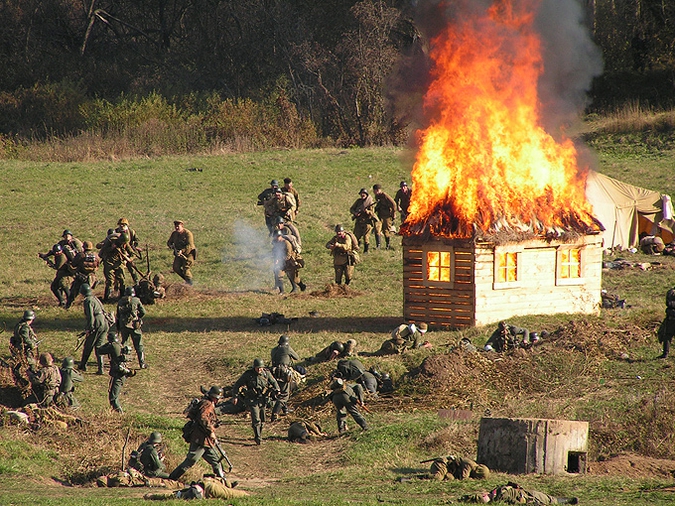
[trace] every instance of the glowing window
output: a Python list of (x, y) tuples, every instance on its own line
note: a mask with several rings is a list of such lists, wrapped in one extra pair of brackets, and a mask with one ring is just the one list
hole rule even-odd
[(581, 249), (564, 249), (559, 252), (559, 268), (558, 277), (561, 279), (577, 279), (581, 278)]
[(518, 252), (504, 252), (496, 254), (496, 283), (503, 283), (516, 282), (518, 279)]
[(446, 282), (451, 282), (451, 253), (448, 251), (427, 251), (427, 280), (431, 281)]

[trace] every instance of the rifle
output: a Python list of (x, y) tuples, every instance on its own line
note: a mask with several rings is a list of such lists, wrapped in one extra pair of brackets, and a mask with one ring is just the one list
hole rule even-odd
[(150, 272), (150, 268), (149, 251), (149, 247), (147, 243), (146, 244), (146, 256), (147, 272), (146, 276), (149, 276)]
[(171, 246), (171, 247), (174, 253), (174, 256), (179, 257), (184, 259), (188, 259), (187, 258), (182, 252), (183, 251), (179, 249), (174, 245)]
[(123, 444), (122, 453), (121, 470), (125, 470), (125, 454), (127, 445), (129, 441), (130, 434), (131, 428), (131, 424), (128, 428), (128, 429), (124, 445)]
[(360, 211), (357, 213), (352, 215), (352, 219), (353, 221), (357, 219), (358, 218), (369, 209), (374, 206), (375, 206), (377, 202), (375, 201), (372, 202), (372, 203), (366, 206)]
[(222, 448), (219, 441), (215, 438), (215, 446), (217, 450), (220, 455), (220, 457), (218, 461), (219, 463), (223, 460), (224, 460), (228, 463), (229, 468), (228, 472), (231, 472), (233, 468), (232, 464), (224, 450)]
[(57, 268), (54, 262), (47, 257), (46, 254), (38, 253), (38, 256), (43, 260), (44, 260), (49, 267), (56, 270)]
[(434, 458), (427, 459), (419, 462), (421, 463), (419, 464), (423, 464), (433, 462), (441, 458), (445, 458), (443, 457), (436, 457)]
[(367, 408), (365, 404), (361, 401), (359, 401), (361, 400), (357, 401), (357, 405), (361, 407), (367, 413), (372, 414), (372, 413), (369, 408)]
[(127, 266), (131, 266), (141, 277), (145, 276), (144, 272), (143, 274), (134, 263), (132, 258), (130, 256), (126, 255), (122, 249), (118, 248), (116, 248), (121, 257), (125, 262)]
[(76, 337), (77, 338), (75, 351), (77, 351), (83, 344), (85, 342), (88, 331), (84, 331), (80, 332)]

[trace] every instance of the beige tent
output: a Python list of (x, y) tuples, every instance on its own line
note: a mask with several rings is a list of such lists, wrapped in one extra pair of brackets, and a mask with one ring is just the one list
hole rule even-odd
[(639, 246), (639, 233), (644, 232), (648, 234), (661, 236), (666, 243), (672, 242), (675, 223), (673, 219), (673, 209), (670, 197), (655, 191), (634, 186), (617, 180), (596, 172), (590, 171), (586, 186), (586, 195), (588, 200), (592, 205), (596, 216), (606, 229), (603, 235), (605, 248), (619, 247), (625, 249)]

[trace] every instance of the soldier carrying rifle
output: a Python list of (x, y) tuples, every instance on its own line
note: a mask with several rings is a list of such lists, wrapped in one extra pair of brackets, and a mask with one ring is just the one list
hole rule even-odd
[(174, 230), (167, 242), (167, 246), (174, 251), (173, 271), (186, 281), (187, 285), (193, 285), (193, 279), (191, 269), (197, 255), (192, 232), (184, 227), (184, 222), (180, 220), (174, 220)]
[[(47, 254), (39, 253), (38, 256), (46, 262), (48, 266), (56, 271), (55, 277), (51, 284), (50, 289), (59, 302), (60, 307), (66, 306), (68, 298), (69, 290), (73, 277), (70, 262), (61, 245), (57, 243), (53, 245), (52, 249)], [(49, 258), (53, 255), (53, 261)]]

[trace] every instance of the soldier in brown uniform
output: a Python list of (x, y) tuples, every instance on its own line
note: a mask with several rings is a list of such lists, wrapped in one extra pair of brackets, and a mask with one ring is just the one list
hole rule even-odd
[(360, 197), (353, 204), (350, 208), (350, 212), (355, 223), (353, 232), (358, 242), (363, 238), (364, 245), (363, 252), (367, 253), (369, 249), (369, 237), (373, 227), (373, 224), (377, 219), (373, 209), (375, 202), (364, 187), (359, 192)]
[(403, 223), (407, 217), (411, 198), (412, 192), (405, 181), (400, 182), (400, 188), (395, 195), (394, 200), (400, 213), (401, 223)]
[(69, 261), (60, 244), (54, 244), (50, 253), (53, 254), (54, 261), (50, 261), (47, 254), (39, 254), (40, 258), (46, 261), (48, 265), (56, 271), (55, 277), (51, 284), (50, 289), (57, 299), (60, 307), (66, 306), (68, 298), (69, 290), (73, 277)]
[(80, 288), (84, 283), (93, 288), (97, 283), (96, 272), (100, 265), (101, 259), (94, 250), (94, 244), (90, 241), (83, 242), (83, 252), (79, 253), (72, 262), (70, 266), (74, 276), (73, 282), (70, 287), (66, 309), (70, 308), (80, 292)]
[(266, 223), (271, 234), (273, 232), (277, 217), (281, 217), (286, 221), (294, 221), (296, 205), (293, 195), (289, 193), (285, 193), (277, 187), (270, 198), (264, 202)]
[(382, 190), (381, 185), (377, 184), (372, 187), (376, 198), (375, 212), (380, 221), (375, 222), (375, 227), (376, 247), (380, 249), (381, 243), (381, 235), (385, 236), (386, 249), (390, 249), (390, 240), (394, 227), (394, 222), (397, 205), (394, 200)]
[[(139, 246), (139, 239), (135, 231), (130, 226), (129, 220), (123, 217), (119, 219), (115, 231), (120, 234), (126, 233), (129, 237), (129, 243), (136, 257), (141, 258), (141, 254), (142, 250)], [(125, 265), (132, 278), (135, 286), (138, 282), (138, 273), (132, 260), (129, 260)]]
[(101, 248), (99, 254), (103, 262), (105, 280), (104, 301), (109, 301), (111, 293), (114, 288), (118, 290), (118, 297), (122, 297), (125, 290), (125, 278), (123, 266), (130, 262), (133, 251), (129, 242), (129, 235), (125, 233), (120, 234), (114, 232), (108, 235), (104, 241), (99, 244)]
[(285, 272), (291, 284), (292, 288), (291, 293), (296, 292), (298, 287), (303, 291), (306, 289), (306, 285), (301, 281), (298, 271), (305, 263), (299, 262), (300, 258), (294, 249), (291, 241), (287, 239), (280, 230), (275, 230), (273, 234), (273, 242), (272, 240), (273, 252), (275, 286), (282, 294), (284, 291), (282, 276)]
[(177, 219), (174, 223), (174, 230), (167, 242), (167, 246), (174, 251), (173, 271), (186, 281), (187, 285), (193, 285), (193, 280), (191, 269), (196, 259), (196, 250), (193, 235), (189, 230), (184, 227), (184, 222)]
[(61, 374), (58, 367), (53, 364), (53, 358), (51, 354), (47, 353), (42, 353), (39, 358), (40, 369), (36, 371), (29, 369), (28, 374), (32, 389), (35, 402), (45, 407), (54, 404), (54, 398), (58, 391), (61, 380)]
[(299, 193), (294, 187), (291, 178), (287, 177), (282, 181), (284, 181), (283, 192), (292, 194), (295, 200), (296, 204), (295, 214), (299, 213), (300, 204)]
[(343, 275), (345, 279), (345, 284), (349, 285), (352, 279), (354, 268), (354, 263), (352, 255), (354, 250), (351, 236), (347, 234), (343, 226), (339, 224), (335, 227), (336, 235), (326, 244), (326, 248), (330, 249), (333, 256), (333, 260), (335, 273), (335, 284), (341, 285)]

